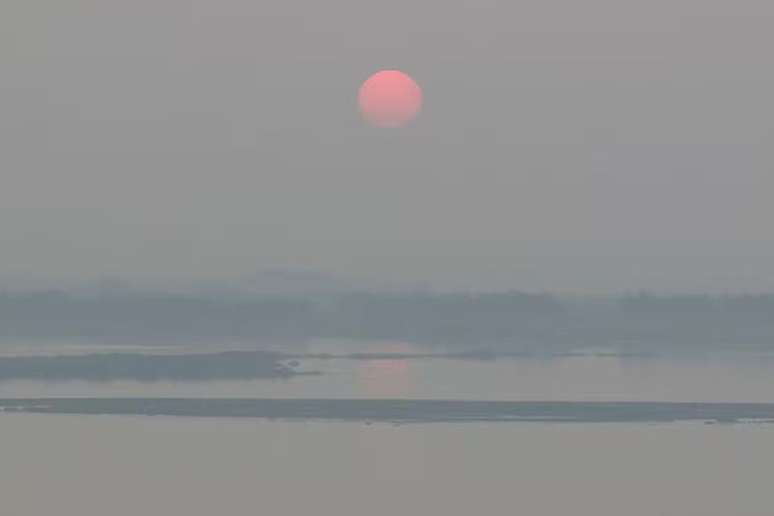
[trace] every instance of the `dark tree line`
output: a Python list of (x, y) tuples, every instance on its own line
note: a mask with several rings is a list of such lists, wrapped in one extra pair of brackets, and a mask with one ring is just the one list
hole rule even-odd
[(515, 292), (490, 294), (354, 293), (315, 297), (288, 297), (121, 294), (79, 296), (57, 291), (0, 294), (0, 339), (31, 338), (49, 339), (76, 338), (111, 340), (121, 339), (159, 342), (273, 339), (292, 341), (312, 337), (407, 340), (418, 343), (441, 344), (458, 349), (549, 350), (599, 346), (626, 349), (692, 349), (725, 346), (774, 346), (774, 296), (661, 296), (642, 294), (604, 300), (588, 299), (563, 300), (550, 295)]

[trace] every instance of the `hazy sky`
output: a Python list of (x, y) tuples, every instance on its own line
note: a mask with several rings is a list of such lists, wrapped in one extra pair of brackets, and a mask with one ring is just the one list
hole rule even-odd
[[(87, 0), (5, 0), (0, 8), (0, 175), (0, 283), (88, 281), (109, 275), (146, 283), (173, 278), (234, 278), (267, 267), (318, 269), (371, 281), (427, 284), (445, 288), (516, 288), (564, 290), (684, 289), (774, 289), (774, 157), (774, 56), (774, 4), (768, 0), (590, 0), (462, 1), (262, 0)], [(425, 110), (412, 126), (396, 131), (365, 127), (355, 107), (358, 84), (379, 68), (400, 68), (413, 75), (425, 91)]]

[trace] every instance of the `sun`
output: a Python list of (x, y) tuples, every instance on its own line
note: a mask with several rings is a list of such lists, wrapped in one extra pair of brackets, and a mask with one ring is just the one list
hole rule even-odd
[(400, 70), (381, 70), (368, 78), (360, 87), (358, 98), (359, 109), (364, 119), (373, 126), (383, 128), (396, 128), (404, 126), (415, 118), (422, 108), (423, 98), (422, 90), (412, 77)]

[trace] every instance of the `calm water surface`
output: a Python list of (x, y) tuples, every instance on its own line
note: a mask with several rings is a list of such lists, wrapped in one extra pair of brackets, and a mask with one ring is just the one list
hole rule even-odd
[[(401, 425), (311, 421), (303, 422), (191, 418), (45, 415), (0, 413), (0, 513), (12, 515), (75, 514), (81, 516), (254, 514), (363, 516), (504, 514), (598, 516), (771, 516), (774, 506), (770, 483), (774, 475), (774, 424), (707, 425), (695, 423), (653, 424), (434, 423)], [(283, 380), (166, 383), (0, 382), (0, 397), (103, 396), (423, 398), (533, 400), (774, 401), (774, 360), (766, 356), (743, 355), (689, 359), (601, 357), (597, 356), (479, 361), (440, 359), (410, 360), (303, 360), (298, 369), (326, 373)], [(349, 344), (320, 343), (309, 351), (350, 352)], [(414, 348), (402, 343), (384, 343), (371, 351), (415, 352)]]
[[(774, 402), (774, 355), (762, 353), (727, 354), (702, 357), (656, 357), (576, 356), (545, 358), (506, 358), (495, 360), (417, 359), (354, 360), (344, 359), (321, 360), (315, 359), (302, 360), (297, 370), (323, 373), (284, 380), (254, 380), (191, 382), (54, 382), (22, 381), (0, 382), (0, 398), (63, 396), (147, 397), (160, 396), (184, 397), (382, 398), (476, 399), (505, 400), (768, 402)], [(404, 343), (365, 344), (349, 342), (324, 341), (308, 346), (308, 352), (348, 353), (358, 351), (413, 353), (425, 351)], [(67, 347), (66, 352), (115, 351), (115, 348)], [(151, 348), (155, 352), (191, 352), (185, 348)], [(35, 348), (36, 354), (61, 352), (60, 348)], [(131, 351), (148, 350), (138, 347)]]
[(303, 423), (139, 417), (1, 414), (0, 473), (3, 513), (16, 515), (73, 514), (88, 516), (153, 514), (192, 516), (219, 514), (324, 515), (355, 516), (507, 514), (597, 516), (770, 516), (772, 512), (771, 479), (774, 475), (774, 426), (678, 424), (650, 425), (612, 424), (435, 424), (403, 425), (320, 422)]

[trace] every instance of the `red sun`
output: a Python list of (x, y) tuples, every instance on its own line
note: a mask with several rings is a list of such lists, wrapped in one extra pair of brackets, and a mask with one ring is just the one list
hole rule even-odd
[(366, 121), (377, 127), (388, 128), (396, 128), (405, 125), (417, 116), (421, 108), (423, 95), (420, 87), (410, 76), (398, 70), (382, 70), (369, 77), (360, 87), (358, 101), (360, 111)]

